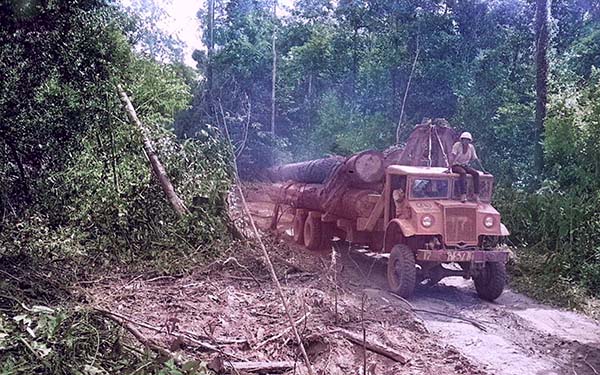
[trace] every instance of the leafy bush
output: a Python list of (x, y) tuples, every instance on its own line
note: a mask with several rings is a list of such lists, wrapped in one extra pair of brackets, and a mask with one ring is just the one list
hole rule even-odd
[(194, 361), (180, 367), (171, 361), (165, 362), (128, 335), (120, 325), (94, 310), (73, 305), (74, 297), (67, 288), (72, 273), (63, 271), (67, 263), (50, 265), (39, 264), (35, 257), (3, 257), (0, 267), (0, 271), (6, 278), (0, 281), (0, 374), (63, 374), (102, 375), (141, 372), (145, 374), (168, 375), (196, 375), (209, 374), (205, 365)]
[[(189, 107), (192, 98), (189, 75), (181, 67), (154, 62), (134, 54), (127, 37), (135, 34), (130, 21), (118, 8), (102, 1), (87, 0), (79, 3), (67, 2), (49, 3), (25, 13), (13, 3), (2, 5), (2, 21), (0, 63), (4, 84), (0, 90), (0, 155), (7, 163), (0, 163), (0, 182), (3, 187), (0, 197), (1, 232), (0, 256), (24, 252), (38, 256), (42, 259), (78, 256), (105, 263), (115, 260), (127, 263), (144, 259), (169, 259), (176, 255), (188, 260), (213, 256), (218, 246), (208, 246), (228, 239), (224, 211), (224, 197), (230, 182), (229, 153), (217, 136), (208, 136), (201, 140), (181, 142), (175, 138), (172, 126), (176, 113)], [(147, 163), (138, 129), (128, 123), (114, 90), (117, 82), (125, 86), (177, 191), (193, 212), (180, 221), (170, 208)], [(158, 262), (166, 267), (175, 267), (168, 262)]]

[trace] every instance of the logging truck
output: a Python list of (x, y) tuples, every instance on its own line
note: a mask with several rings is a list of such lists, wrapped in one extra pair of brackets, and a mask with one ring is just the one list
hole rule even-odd
[[(493, 185), (493, 175), (480, 173), (480, 202), (460, 202), (457, 190), (458, 174), (448, 173), (447, 168), (398, 165), (385, 166), (379, 185), (373, 184), (359, 188), (348, 188), (334, 192), (335, 202), (328, 205), (324, 203), (324, 185), (293, 182), (280, 186), (278, 203), (289, 204), (295, 208), (293, 223), (294, 241), (314, 251), (331, 249), (331, 241), (337, 238), (348, 241), (372, 256), (388, 258), (387, 267), (387, 280), (392, 291), (407, 299), (412, 295), (417, 284), (434, 284), (448, 276), (460, 276), (473, 279), (478, 294), (481, 298), (492, 301), (500, 296), (506, 283), (506, 264), (509, 253), (497, 246), (499, 238), (510, 235), (507, 229), (501, 222), (500, 214), (491, 204)], [(469, 175), (467, 182), (468, 188), (472, 193), (472, 182)], [(372, 166), (363, 169), (373, 172)]]

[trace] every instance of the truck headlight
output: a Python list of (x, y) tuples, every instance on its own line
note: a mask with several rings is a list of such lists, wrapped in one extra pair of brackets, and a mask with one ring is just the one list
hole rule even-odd
[(427, 216), (423, 216), (421, 220), (421, 223), (423, 227), (428, 228), (432, 226), (433, 224), (433, 219), (431, 216), (425, 215)]
[(484, 220), (484, 226), (487, 228), (491, 228), (494, 224), (494, 218), (491, 216), (487, 216)]

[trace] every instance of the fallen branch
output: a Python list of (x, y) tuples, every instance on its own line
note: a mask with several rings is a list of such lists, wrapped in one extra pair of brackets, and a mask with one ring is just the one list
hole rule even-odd
[(232, 362), (229, 364), (225, 364), (225, 368), (232, 367), (236, 370), (241, 371), (251, 372), (268, 373), (279, 373), (284, 372), (290, 370), (294, 367), (294, 362), (288, 361), (281, 361), (277, 362)]
[(393, 360), (402, 364), (406, 364), (408, 360), (404, 355), (393, 349), (382, 344), (373, 341), (363, 340), (363, 336), (344, 329), (339, 329), (332, 332), (338, 333), (345, 338), (353, 343), (358, 345), (365, 346), (367, 350), (376, 353)]
[(119, 324), (128, 331), (142, 344), (149, 349), (155, 352), (161, 356), (173, 359), (176, 363), (181, 364), (179, 360), (175, 357), (173, 353), (155, 343), (152, 339), (145, 337), (137, 328), (133, 327), (130, 323), (125, 320), (118, 317), (104, 310), (95, 309), (104, 315), (107, 318)]
[(163, 328), (154, 326), (147, 323), (137, 321), (129, 317), (122, 314), (99, 308), (94, 308), (94, 309), (110, 319), (118, 320), (124, 323), (137, 325), (156, 332), (164, 332), (174, 337), (191, 346), (197, 346), (205, 350), (219, 353), (235, 359), (241, 360), (241, 358), (233, 354), (225, 352), (216, 346), (206, 342), (197, 339), (192, 336), (198, 336), (194, 333), (186, 331), (182, 332), (178, 331), (165, 332)]
[(588, 355), (586, 355), (586, 356), (583, 360), (586, 365), (593, 371), (595, 375), (598, 375), (598, 372), (592, 364), (590, 364), (587, 360)]
[(245, 266), (240, 264), (237, 259), (233, 257), (230, 257), (222, 263), (224, 266), (230, 263), (231, 262), (246, 271), (255, 282), (259, 288), (263, 286), (260, 282), (250, 270)]
[[(269, 343), (278, 339), (282, 337), (290, 332), (292, 328), (288, 327), (278, 334), (267, 339), (258, 344), (254, 347), (254, 349), (258, 349)], [(299, 319), (295, 321), (295, 324), (298, 325), (308, 317), (311, 313), (309, 312)]]
[(151, 168), (159, 183), (164, 193), (172, 207), (179, 216), (182, 216), (189, 212), (189, 211), (182, 200), (177, 194), (168, 176), (164, 167), (160, 161), (154, 149), (147, 130), (138, 118), (135, 110), (129, 98), (121, 85), (117, 85), (117, 90), (125, 111), (132, 125), (134, 125), (141, 133), (143, 141), (143, 147), (149, 161)]
[(240, 371), (246, 373), (248, 372), (253, 373), (282, 373), (290, 370), (294, 368), (294, 362), (288, 361), (278, 361), (270, 362), (260, 361), (238, 362), (229, 362), (225, 363), (222, 359), (217, 357), (209, 363), (208, 368), (218, 373), (225, 373), (234, 371), (236, 372)]

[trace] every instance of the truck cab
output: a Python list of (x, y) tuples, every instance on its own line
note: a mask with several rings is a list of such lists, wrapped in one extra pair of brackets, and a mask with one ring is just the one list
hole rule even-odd
[[(459, 174), (449, 173), (447, 168), (394, 165), (387, 167), (383, 194), (384, 206), (384, 238), (383, 251), (389, 254), (387, 276), (391, 289), (403, 297), (410, 297), (417, 283), (434, 284), (446, 276), (460, 276), (473, 279), (478, 293), (482, 299), (493, 300), (500, 296), (506, 283), (506, 264), (508, 252), (497, 247), (498, 240), (510, 234), (501, 221), (501, 215), (491, 204), (494, 176), (480, 172), (480, 202), (460, 202), (457, 186)], [(468, 195), (472, 196), (473, 186), (471, 176), (467, 176)], [(454, 267), (444, 266), (454, 262)]]

